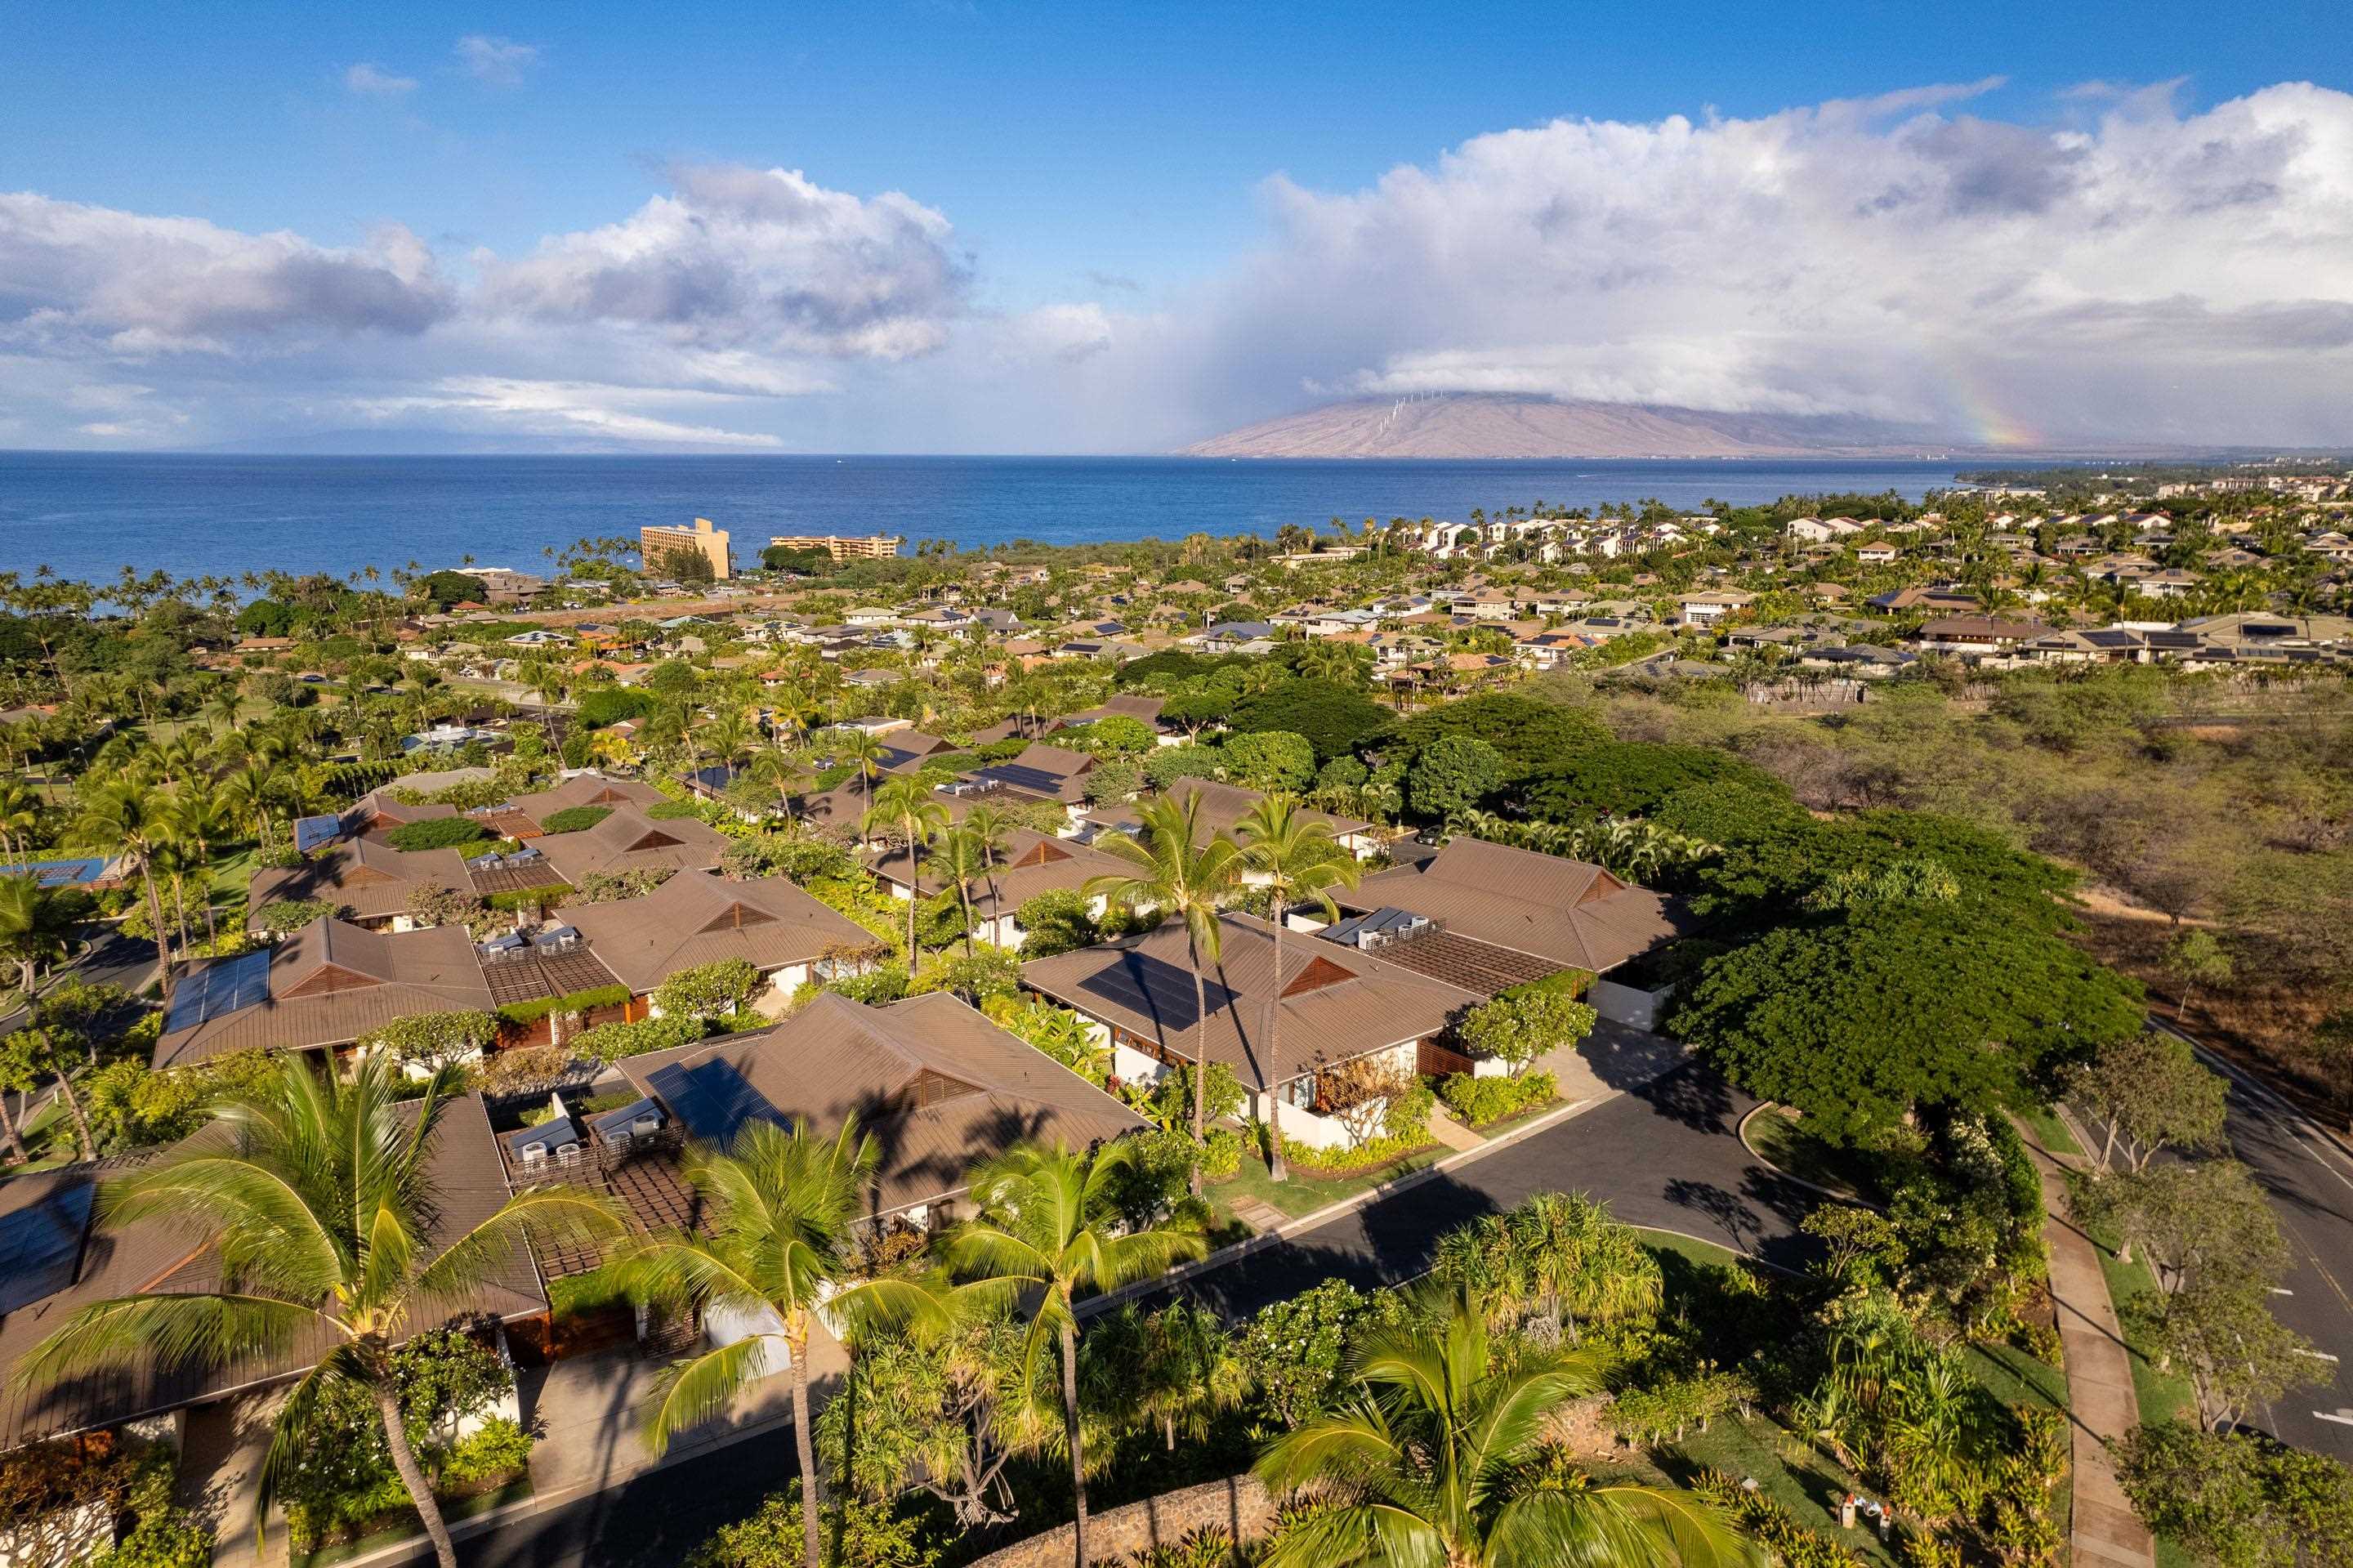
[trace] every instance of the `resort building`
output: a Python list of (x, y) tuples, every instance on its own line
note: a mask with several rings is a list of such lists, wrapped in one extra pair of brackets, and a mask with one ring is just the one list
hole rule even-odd
[(835, 561), (896, 557), (903, 542), (903, 536), (877, 535), (863, 537), (830, 535), (771, 536), (769, 546), (802, 551), (824, 550)]
[(700, 556), (709, 562), (713, 578), (723, 581), (733, 577), (729, 531), (716, 528), (710, 520), (697, 517), (691, 528), (670, 525), (647, 525), (640, 529), (640, 555), (647, 573), (652, 576), (667, 575), (662, 563), (681, 555)]

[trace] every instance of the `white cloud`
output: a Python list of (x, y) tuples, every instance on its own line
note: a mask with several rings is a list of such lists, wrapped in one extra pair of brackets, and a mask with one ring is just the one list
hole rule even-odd
[(950, 226), (944, 216), (894, 191), (870, 198), (819, 188), (798, 171), (706, 164), (672, 170), (673, 194), (655, 197), (626, 220), (598, 229), (549, 238), (530, 256), (512, 260), (481, 256), (483, 308), (543, 321), (652, 334), (675, 344), (766, 353), (900, 360), (934, 351), (945, 341), (948, 323), (965, 307), (968, 269), (949, 248)]
[(414, 91), (418, 85), (417, 79), (390, 73), (372, 63), (361, 62), (353, 65), (345, 71), (343, 80), (347, 90), (362, 96), (399, 97)]
[(499, 87), (519, 87), (529, 71), (539, 63), (540, 48), (502, 37), (476, 34), (459, 37), (452, 52), (470, 73), (484, 83)]
[(945, 212), (897, 192), (855, 196), (782, 167), (685, 166), (634, 213), (509, 254), (477, 253), (459, 281), (405, 227), (345, 248), (24, 196), (0, 196), (0, 425), (35, 439), (98, 440), (86, 424), (146, 432), (185, 415), (184, 441), (409, 418), (589, 439), (867, 450), (1164, 450), (1323, 397), (1433, 389), (1493, 389), (1754, 411), (1870, 416), (1932, 425), (1963, 439), (2335, 444), (2353, 440), (2353, 96), (2297, 83), (2186, 113), (2171, 83), (2069, 99), (2056, 124), (2027, 127), (1968, 112), (1978, 84), (1919, 89), (1751, 119), (1566, 122), (1482, 136), (1352, 192), (1266, 183), (1267, 239), (1204, 283), (1123, 311), (1084, 299), (996, 305)]
[(96, 344), (127, 357), (263, 344), (324, 333), (418, 333), (451, 313), (456, 300), (423, 242), (400, 225), (383, 226), (360, 248), (333, 249), (285, 232), (254, 235), (222, 228), (200, 219), (149, 217), (19, 193), (0, 195), (0, 343), (71, 350)]

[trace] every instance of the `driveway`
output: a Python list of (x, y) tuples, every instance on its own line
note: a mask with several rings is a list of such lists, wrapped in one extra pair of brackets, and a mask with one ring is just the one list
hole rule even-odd
[(1737, 1121), (1757, 1103), (1695, 1062), (1686, 1064), (1515, 1144), (1381, 1199), (1234, 1263), (1195, 1277), (1181, 1288), (1233, 1319), (1336, 1277), (1365, 1289), (1398, 1283), (1427, 1271), (1440, 1236), (1478, 1216), (1505, 1210), (1540, 1191), (1577, 1191), (1605, 1201), (1622, 1222), (1685, 1233), (1786, 1267), (1802, 1267), (1810, 1249), (1796, 1227), (1819, 1196), (1757, 1162), (1736, 1136)]

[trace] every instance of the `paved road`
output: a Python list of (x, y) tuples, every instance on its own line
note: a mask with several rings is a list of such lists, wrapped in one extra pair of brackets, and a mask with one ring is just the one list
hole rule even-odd
[(1371, 1203), (1268, 1250), (1187, 1281), (1186, 1292), (1235, 1318), (1336, 1276), (1365, 1288), (1411, 1278), (1427, 1269), (1439, 1236), (1471, 1219), (1509, 1208), (1535, 1192), (1580, 1190), (1607, 1202), (1620, 1221), (1683, 1232), (1795, 1268), (1808, 1252), (1795, 1224), (1818, 1199), (1810, 1191), (1756, 1162), (1733, 1131), (1739, 1118), (1757, 1103), (1693, 1063), (1509, 1148)]
[[(2288, 1292), (2272, 1303), (2278, 1319), (2332, 1357), (2353, 1356), (2353, 1162), (2306, 1118), (2269, 1088), (2220, 1058), (2200, 1053), (2230, 1082), (2226, 1130), (2236, 1157), (2250, 1167), (2268, 1194), (2295, 1262), (2283, 1286)], [(2320, 1364), (2327, 1385), (2293, 1392), (2253, 1419), (2285, 1442), (2353, 1462), (2353, 1384), (2331, 1363)]]
[[(1753, 1103), (1697, 1065), (1687, 1065), (1527, 1139), (1188, 1283), (1191, 1293), (1229, 1313), (1243, 1313), (1335, 1275), (1366, 1287), (1408, 1278), (1426, 1269), (1436, 1237), (1470, 1218), (1511, 1206), (1537, 1190), (1581, 1190), (1608, 1200), (1621, 1220), (1686, 1232), (1795, 1267), (1807, 1255), (1794, 1225), (1815, 1200), (1811, 1193), (1755, 1162), (1732, 1130)], [(674, 1563), (719, 1526), (746, 1516), (797, 1473), (789, 1425), (459, 1542), (462, 1561), (483, 1568), (617, 1568)]]

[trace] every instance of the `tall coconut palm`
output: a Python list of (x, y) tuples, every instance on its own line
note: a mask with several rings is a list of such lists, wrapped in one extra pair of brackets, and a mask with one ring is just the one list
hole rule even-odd
[(1688, 1492), (1629, 1484), (1558, 1485), (1545, 1476), (1546, 1427), (1563, 1404), (1600, 1384), (1605, 1364), (1585, 1352), (1526, 1350), (1506, 1363), (1494, 1357), (1482, 1305), (1457, 1296), (1435, 1330), (1414, 1325), (1369, 1336), (1352, 1367), (1363, 1394), (1354, 1405), (1303, 1425), (1271, 1443), (1256, 1465), (1260, 1479), (1279, 1494), (1313, 1483), (1327, 1488), (1334, 1505), (1285, 1531), (1268, 1560), (1268, 1568), (1513, 1568), (1521, 1563), (1608, 1563), (1616, 1568), (1744, 1568), (1758, 1560), (1717, 1513)]
[[(1246, 868), (1262, 877), (1270, 892), (1275, 969), (1280, 977), (1287, 909), (1303, 903), (1314, 902), (1335, 921), (1340, 914), (1330, 892), (1335, 886), (1355, 887), (1361, 875), (1356, 858), (1336, 841), (1327, 822), (1307, 812), (1287, 795), (1267, 795), (1235, 825)], [(1274, 1126), (1269, 1174), (1275, 1182), (1288, 1179), (1281, 1130), (1280, 1088), (1283, 1082), (1280, 1044), (1281, 1008), (1279, 1001), (1268, 1008), (1266, 1081), (1278, 1091), (1270, 1114)]]
[(37, 1023), (38, 985), (41, 969), (66, 956), (71, 927), (57, 899), (31, 876), (0, 876), (0, 960), (17, 965), (29, 1023)]
[(991, 906), (1001, 916), (1003, 912), (997, 904), (997, 861), (1004, 853), (1008, 838), (1013, 825), (1011, 819), (1001, 808), (983, 800), (968, 809), (962, 826), (972, 834), (981, 853), (985, 878), (988, 884)]
[(861, 782), (870, 811), (875, 803), (875, 781), (889, 750), (878, 737), (860, 729), (845, 728), (838, 731), (834, 750), (837, 761), (849, 764)]
[(933, 838), (945, 829), (948, 820), (945, 807), (933, 798), (931, 788), (913, 777), (894, 778), (878, 792), (870, 794), (870, 805), (861, 819), (861, 832), (871, 838), (881, 831), (894, 828), (904, 835), (907, 848), (909, 895), (907, 927), (907, 959), (909, 973), (912, 977), (919, 957), (916, 943), (916, 917), (921, 899), (920, 876), (923, 851)]
[(747, 777), (777, 791), (778, 810), (789, 825), (797, 825), (789, 807), (790, 799), (809, 780), (811, 770), (807, 760), (797, 752), (775, 744), (755, 750), (747, 765)]
[[(1150, 907), (1184, 920), (1187, 927), (1188, 965), (1196, 991), (1193, 1134), (1197, 1145), (1205, 1140), (1208, 1029), (1205, 968), (1221, 958), (1223, 928), (1219, 915), (1220, 904), (1239, 888), (1244, 865), (1240, 849), (1222, 832), (1212, 832), (1201, 817), (1200, 798), (1197, 791), (1181, 797), (1161, 797), (1139, 808), (1140, 827), (1136, 834), (1112, 834), (1097, 841), (1096, 848), (1128, 863), (1129, 870), (1090, 878), (1083, 891), (1126, 908)], [(1198, 1195), (1203, 1178), (1198, 1160), (1191, 1175), (1191, 1191)]]
[(131, 777), (120, 777), (82, 791), (72, 836), (91, 847), (122, 852), (143, 884), (150, 920), (161, 959), (163, 993), (167, 1009), (176, 987), (172, 951), (152, 862), (166, 839), (161, 817), (167, 809), (163, 793)]
[(688, 1156), (686, 1176), (709, 1205), (704, 1231), (659, 1234), (636, 1241), (616, 1264), (617, 1279), (639, 1298), (682, 1303), (706, 1320), (715, 1311), (754, 1321), (772, 1315), (777, 1325), (679, 1361), (663, 1372), (644, 1418), (645, 1438), (659, 1455), (674, 1436), (723, 1414), (749, 1385), (769, 1372), (773, 1351), (780, 1346), (789, 1360), (796, 1443), (798, 1452), (806, 1563), (822, 1563), (819, 1532), (822, 1496), (808, 1399), (807, 1363), (811, 1323), (818, 1307), (862, 1317), (922, 1318), (939, 1309), (939, 1302), (917, 1282), (883, 1278), (841, 1289), (852, 1271), (851, 1226), (871, 1195), (881, 1150), (871, 1137), (860, 1135), (853, 1117), (830, 1139), (813, 1135), (804, 1122), (786, 1131), (768, 1122), (749, 1122), (725, 1150), (697, 1148)]
[(978, 837), (968, 825), (948, 829), (940, 837), (932, 857), (932, 868), (956, 894), (964, 916), (965, 949), (968, 959), (976, 955), (972, 896), (973, 887), (988, 877), (988, 857)]
[(511, 1266), (520, 1245), (554, 1233), (590, 1239), (613, 1234), (618, 1224), (603, 1197), (576, 1187), (526, 1189), (460, 1236), (440, 1245), (430, 1232), (442, 1201), (436, 1177), (437, 1134), (459, 1077), (438, 1072), (416, 1099), (387, 1055), (374, 1053), (342, 1080), (289, 1057), (273, 1075), (233, 1097), (216, 1112), (219, 1139), (199, 1139), (100, 1187), (100, 1213), (107, 1225), (166, 1221), (216, 1253), (223, 1279), (217, 1291), (134, 1295), (86, 1305), (25, 1354), (15, 1374), (21, 1385), (49, 1385), (90, 1371), (123, 1369), (153, 1359), (164, 1366), (229, 1367), (287, 1352), (314, 1335), (331, 1346), (283, 1400), (262, 1476), (263, 1505), (306, 1439), (308, 1419), (327, 1389), (355, 1386), (374, 1400), (394, 1462), (444, 1568), (457, 1558), (428, 1479), (407, 1438), (394, 1368), (395, 1348)]
[(34, 834), (39, 824), (42, 808), (39, 797), (30, 787), (16, 779), (0, 780), (0, 852), (5, 852), (12, 862), (20, 861), (28, 856)]
[(1108, 1192), (1133, 1158), (1134, 1144), (1117, 1141), (1092, 1154), (1057, 1146), (1022, 1145), (971, 1171), (967, 1188), (980, 1216), (955, 1231), (948, 1245), (950, 1268), (968, 1281), (957, 1287), (958, 1296), (1007, 1307), (1034, 1304), (1024, 1347), (1026, 1366), (1035, 1371), (1050, 1347), (1059, 1350), (1065, 1425), (1075, 1500), (1075, 1563), (1087, 1568), (1085, 1458), (1080, 1415), (1075, 1303), (1084, 1296), (1152, 1276), (1206, 1250), (1199, 1235), (1161, 1224), (1127, 1232), (1116, 1224)]

